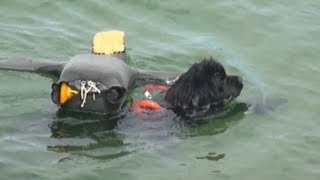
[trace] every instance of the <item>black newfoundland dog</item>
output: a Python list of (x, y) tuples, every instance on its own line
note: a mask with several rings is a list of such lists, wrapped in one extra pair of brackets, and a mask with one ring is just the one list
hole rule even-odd
[[(212, 58), (208, 58), (192, 65), (187, 72), (183, 73), (165, 93), (158, 94), (153, 100), (158, 102), (164, 107), (171, 110), (175, 113), (178, 120), (196, 125), (203, 122), (207, 122), (207, 118), (214, 117), (222, 112), (229, 109), (228, 104), (233, 102), (234, 99), (239, 96), (243, 86), (242, 78), (238, 76), (233, 76), (227, 75), (223, 66), (218, 62)], [(77, 136), (82, 133), (86, 134), (102, 130), (110, 130), (119, 125), (117, 115), (115, 118), (101, 119), (92, 122), (88, 121), (84, 121), (84, 123), (68, 123), (67, 121), (61, 120), (54, 121), (50, 127), (52, 132), (52, 136), (61, 138), (61, 131), (68, 132), (67, 136)], [(158, 117), (156, 111), (148, 108), (148, 111), (140, 117), (149, 119), (153, 117), (157, 119)], [(70, 114), (65, 114), (61, 109), (59, 117), (70, 116)], [(160, 111), (160, 118), (167, 117), (162, 115), (167, 112)], [(83, 113), (76, 118), (86, 118)], [(158, 85), (167, 85), (162, 80)], [(87, 119), (92, 119), (91, 115), (87, 116)], [(74, 116), (79, 114), (73, 114)]]
[(212, 58), (208, 58), (201, 61), (201, 62), (193, 64), (188, 71), (181, 75), (177, 81), (170, 87), (165, 95), (165, 101), (169, 104), (169, 108), (170, 108), (179, 116), (186, 118), (202, 117), (211, 114), (218, 112), (240, 95), (240, 93), (243, 87), (243, 82), (241, 77), (237, 76), (233, 76), (227, 75), (223, 66), (218, 62)]

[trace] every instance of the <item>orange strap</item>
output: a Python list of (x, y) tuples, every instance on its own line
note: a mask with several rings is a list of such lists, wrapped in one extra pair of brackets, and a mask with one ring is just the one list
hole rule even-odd
[(168, 86), (156, 85), (150, 84), (146, 86), (145, 85), (144, 91), (151, 91), (156, 89), (162, 91), (166, 91), (170, 88)]

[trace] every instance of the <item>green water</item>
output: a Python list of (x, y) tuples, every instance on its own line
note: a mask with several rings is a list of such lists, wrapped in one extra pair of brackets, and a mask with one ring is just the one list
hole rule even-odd
[(133, 66), (146, 69), (174, 71), (183, 72), (193, 63), (205, 57), (212, 56), (220, 60), (225, 66), (228, 73), (240, 75), (245, 79), (245, 86), (238, 101), (244, 101), (253, 97), (266, 98), (284, 98), (289, 101), (286, 105), (264, 113), (233, 114), (229, 116), (188, 131), (189, 136), (176, 133), (180, 128), (169, 119), (162, 121), (147, 121), (135, 118), (129, 114), (114, 128), (111, 124), (96, 118), (87, 119), (82, 121), (69, 117), (58, 119), (55, 115), (57, 108), (50, 100), (50, 90), (51, 80), (34, 74), (0, 71), (0, 179), (162, 179), (257, 179), (261, 180), (280, 179), (318, 179), (320, 175), (320, 121), (319, 104), (320, 40), (320, 1), (304, 0), (281, 0), (275, 1), (253, 0), (225, 1), (213, 0), (184, 1), (172, 0), (108, 0), (73, 1), (28, 0), (0, 0), (0, 57), (28, 57), (53, 59), (59, 61), (66, 61), (73, 55), (90, 52), (92, 35), (99, 30), (117, 29), (125, 31), (128, 51)]

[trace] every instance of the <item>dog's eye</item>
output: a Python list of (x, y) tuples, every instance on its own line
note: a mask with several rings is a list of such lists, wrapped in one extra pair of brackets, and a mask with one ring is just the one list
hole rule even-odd
[(220, 77), (220, 73), (219, 72), (215, 72), (214, 75), (215, 77), (219, 78)]

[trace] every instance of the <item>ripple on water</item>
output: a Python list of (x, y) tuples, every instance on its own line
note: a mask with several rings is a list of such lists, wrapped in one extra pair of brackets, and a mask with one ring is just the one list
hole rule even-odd
[(230, 1), (216, 1), (200, 0), (196, 2), (168, 1), (145, 1), (111, 0), (107, 2), (101, 0), (77, 2), (71, 1), (20, 1), (2, 0), (0, 8), (0, 50), (0, 57), (22, 56), (27, 57), (41, 57), (66, 61), (73, 55), (90, 51), (92, 35), (98, 31), (108, 29), (120, 29), (126, 31), (129, 56), (136, 62), (135, 66), (147, 69), (170, 70), (183, 72), (193, 63), (211, 55), (222, 61), (228, 72), (243, 76), (245, 80), (245, 87), (240, 99), (255, 96), (274, 96), (288, 99), (288, 105), (263, 114), (251, 114), (236, 113), (195, 128), (191, 128), (174, 124), (169, 117), (162, 121), (150, 121), (137, 118), (130, 113), (112, 128), (104, 121), (96, 118), (80, 121), (68, 122), (65, 118), (55, 119), (56, 108), (50, 101), (50, 81), (22, 73), (0, 72), (0, 176), (5, 179), (106, 179), (161, 179), (194, 178), (211, 179), (215, 177), (222, 179), (294, 179), (317, 179), (319, 175), (319, 112), (319, 82), (317, 74), (320, 70), (318, 48), (319, 11), (320, 3), (312, 0), (298, 1)]

